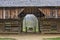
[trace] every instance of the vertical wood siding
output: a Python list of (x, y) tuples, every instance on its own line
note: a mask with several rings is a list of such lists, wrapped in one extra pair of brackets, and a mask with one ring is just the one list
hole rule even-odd
[(60, 7), (58, 10), (58, 17), (60, 17)]
[[(18, 18), (18, 16), (23, 11), (24, 13), (30, 13), (30, 12), (33, 13), (37, 11), (41, 11), (43, 14), (45, 14), (45, 16), (47, 16), (47, 17), (50, 16), (52, 12), (52, 9), (51, 8), (34, 8), (33, 6), (32, 8), (5, 8), (5, 14), (6, 14), (5, 16), (8, 15), (8, 18), (12, 18), (13, 19), (14, 18), (14, 19), (17, 19)], [(4, 8), (0, 8), (0, 19), (4, 19)], [(60, 8), (58, 9), (58, 12), (57, 12), (57, 9), (54, 9), (54, 13), (52, 13), (57, 16), (60, 17)], [(56, 14), (56, 13), (58, 13)], [(7, 14), (8, 13), (8, 14)]]
[(39, 8), (40, 11), (46, 16), (50, 16), (51, 10), (50, 8)]
[(0, 19), (7, 19), (9, 18), (14, 19), (12, 18), (17, 19), (19, 14), (23, 11), (23, 8), (0, 8)]
[(4, 18), (3, 17), (2, 15), (4, 14), (2, 14), (3, 12), (1, 7), (0, 10), (0, 19)]
[(51, 17), (53, 16), (51, 15), (55, 16), (56, 19), (58, 17), (58, 13), (60, 17), (60, 10), (59, 12), (60, 8), (59, 10), (55, 8), (54, 9), (52, 8), (39, 8), (40, 11), (44, 14), (46, 15), (44, 16)]

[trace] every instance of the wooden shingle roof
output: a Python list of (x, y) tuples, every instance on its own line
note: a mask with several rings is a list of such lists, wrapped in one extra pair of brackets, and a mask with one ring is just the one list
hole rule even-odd
[(0, 7), (18, 7), (31, 6), (40, 6), (38, 7), (43, 6), (60, 6), (60, 0), (0, 0)]

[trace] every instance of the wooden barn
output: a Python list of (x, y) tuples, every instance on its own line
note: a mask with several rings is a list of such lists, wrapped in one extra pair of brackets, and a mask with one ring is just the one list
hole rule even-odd
[(0, 33), (60, 33), (60, 0), (0, 0)]

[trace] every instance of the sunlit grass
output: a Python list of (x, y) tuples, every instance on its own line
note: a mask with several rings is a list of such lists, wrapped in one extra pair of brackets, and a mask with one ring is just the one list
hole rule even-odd
[(45, 38), (42, 40), (60, 40), (60, 38)]
[(0, 40), (14, 40), (16, 39), (8, 38), (0, 38)]

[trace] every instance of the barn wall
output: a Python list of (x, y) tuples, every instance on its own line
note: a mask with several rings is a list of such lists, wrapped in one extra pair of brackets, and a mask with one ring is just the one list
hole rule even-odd
[(4, 18), (3, 17), (2, 14), (3, 16), (3, 12), (1, 11), (3, 11), (1, 7), (0, 9), (0, 19)]
[(60, 7), (58, 10), (58, 17), (60, 17)]
[[(55, 18), (60, 17), (60, 8), (56, 9), (56, 8), (34, 8), (34, 7), (31, 7), (31, 8), (0, 8), (0, 19), (10, 19), (11, 18), (11, 19), (18, 19), (18, 16), (22, 11), (23, 13), (37, 13), (37, 12), (42, 12), (43, 14), (45, 14), (46, 17), (55, 17)], [(38, 18), (40, 20), (39, 22), (40, 22), (39, 26), (42, 25), (41, 27), (44, 27), (39, 29), (41, 29), (40, 31), (42, 32), (47, 32), (48, 31), (48, 32), (51, 32), (52, 26), (56, 25), (57, 26), (57, 30), (56, 31), (60, 32), (60, 29), (58, 29), (58, 28), (60, 28), (60, 19), (58, 20), (57, 19), (44, 19), (42, 20), (40, 18)], [(5, 30), (5, 26), (7, 26), (7, 25), (11, 25), (12, 28), (11, 28), (12, 30), (11, 31), (15, 33), (15, 31), (12, 31), (17, 28), (20, 34), (20, 31), (19, 30), (21, 30), (21, 28), (20, 29), (18, 29), (19, 27), (22, 27), (22, 21), (14, 21), (14, 20), (12, 20), (8, 22), (8, 20), (7, 21), (2, 21), (0, 20), (0, 32), (2, 30), (3, 32), (7, 30)], [(46, 29), (46, 31), (44, 29)], [(16, 26), (14, 27), (14, 26)], [(45, 28), (43, 29), (43, 28)], [(45, 26), (44, 25), (45, 25)], [(48, 29), (49, 28), (49, 29)], [(54, 28), (53, 28), (54, 29)], [(4, 31), (3, 31), (4, 30)], [(8, 30), (7, 31), (8, 31)]]
[[(7, 18), (18, 18), (19, 13), (21, 13), (23, 11), (24, 13), (30, 13), (31, 12), (32, 13), (36, 12), (38, 10), (38, 13), (39, 11), (42, 12), (43, 14), (45, 14), (46, 17), (51, 17), (52, 14), (53, 14), (53, 16), (57, 17), (57, 16), (60, 17), (60, 8), (57, 10), (57, 9), (53, 9), (53, 8), (34, 8), (33, 6), (32, 8), (0, 8), (0, 19), (5, 19), (7, 17)], [(24, 10), (24, 11), (23, 10)]]
[(44, 13), (43, 14), (47, 15), (45, 16), (50, 16), (51, 9), (49, 8), (39, 8), (40, 11)]
[(39, 8), (40, 11), (44, 13), (42, 14), (45, 14), (46, 17), (55, 17), (55, 18), (60, 16), (60, 9), (54, 8)]
[(24, 8), (0, 8), (0, 19), (6, 19), (13, 18), (11, 19), (15, 18), (13, 19), (17, 18), (16, 19), (18, 18), (18, 14), (23, 11), (22, 9)]

